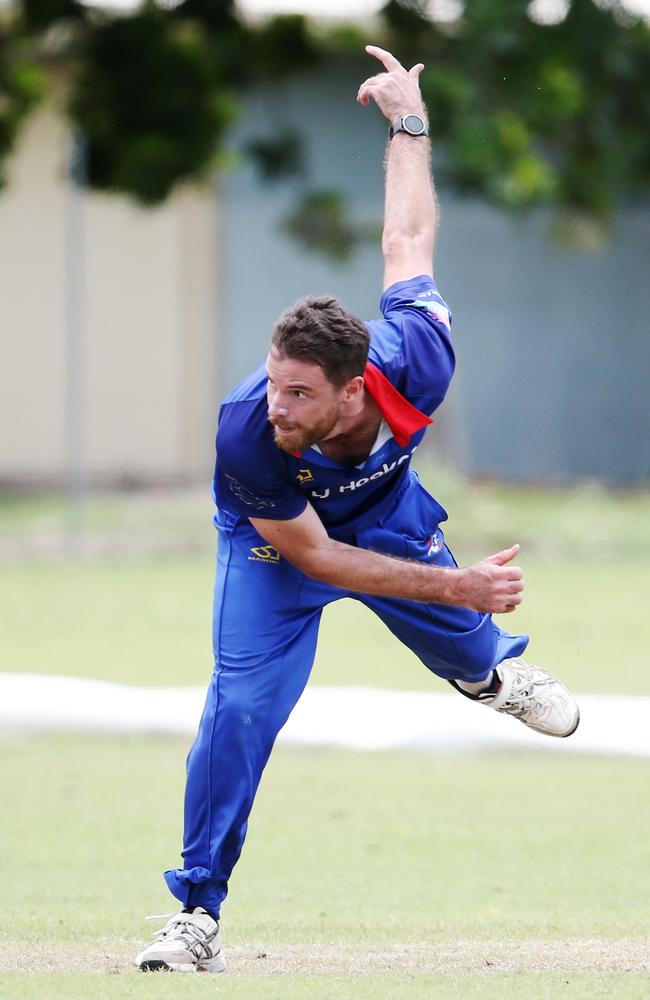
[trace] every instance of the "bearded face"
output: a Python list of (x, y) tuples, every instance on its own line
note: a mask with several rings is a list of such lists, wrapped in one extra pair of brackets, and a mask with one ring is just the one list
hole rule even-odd
[(275, 443), (283, 450), (289, 453), (302, 452), (311, 446), (323, 440), (331, 433), (339, 419), (339, 407), (335, 406), (327, 413), (322, 415), (320, 419), (309, 423), (290, 423), (280, 417), (268, 417), (273, 426)]
[(288, 358), (272, 350), (267, 360), (267, 391), (269, 420), (273, 427), (275, 443), (287, 453), (300, 452), (328, 437), (336, 426), (340, 416), (344, 392), (329, 381), (320, 365), (311, 362)]

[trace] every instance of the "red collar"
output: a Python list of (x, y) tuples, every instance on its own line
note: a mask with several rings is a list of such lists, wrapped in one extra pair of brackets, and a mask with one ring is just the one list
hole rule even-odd
[[(367, 362), (364, 372), (364, 386), (376, 404), (389, 427), (395, 440), (400, 447), (405, 447), (416, 432), (436, 422), (414, 406), (399, 392), (379, 369), (371, 362)], [(300, 457), (301, 452), (293, 452), (294, 457)]]
[(405, 447), (414, 433), (435, 422), (427, 416), (410, 403), (392, 384), (380, 370), (372, 362), (367, 362), (364, 374), (364, 385), (367, 390), (380, 410), (398, 445)]

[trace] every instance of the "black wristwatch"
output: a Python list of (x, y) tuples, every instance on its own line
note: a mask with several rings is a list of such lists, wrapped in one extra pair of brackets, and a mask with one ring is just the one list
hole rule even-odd
[(421, 116), (416, 114), (407, 114), (398, 118), (390, 127), (389, 132), (389, 138), (392, 139), (395, 134), (402, 131), (414, 137), (421, 136), (428, 136), (429, 132), (427, 124)]

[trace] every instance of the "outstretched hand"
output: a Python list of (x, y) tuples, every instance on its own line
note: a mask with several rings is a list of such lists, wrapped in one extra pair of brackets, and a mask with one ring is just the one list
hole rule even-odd
[(377, 59), (383, 64), (385, 71), (369, 78), (362, 83), (358, 92), (357, 101), (366, 107), (372, 98), (391, 124), (402, 115), (415, 114), (427, 119), (419, 85), (419, 76), (425, 66), (421, 63), (415, 64), (408, 72), (395, 57), (388, 51), (373, 45), (367, 45), (365, 49), (367, 53)]

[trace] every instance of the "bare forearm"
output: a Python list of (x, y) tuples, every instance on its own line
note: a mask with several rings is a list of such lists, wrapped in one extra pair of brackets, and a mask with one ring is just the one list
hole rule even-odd
[(417, 241), (422, 245), (421, 250), (432, 258), (437, 224), (437, 206), (431, 168), (431, 150), (427, 136), (415, 137), (399, 132), (389, 142), (386, 159), (385, 198), (385, 214), (382, 244), (384, 255), (390, 255), (399, 245), (409, 241)]
[(373, 595), (405, 599), (425, 603), (437, 603), (455, 605), (463, 605), (461, 581), (459, 570), (439, 567), (398, 558), (328, 539), (327, 543), (314, 550), (305, 552), (298, 567), (307, 575), (322, 582), (347, 590)]
[(434, 603), (471, 608), (482, 613), (512, 611), (522, 601), (523, 575), (518, 567), (509, 565), (518, 552), (518, 546), (499, 552), (467, 568), (457, 569), (405, 560), (343, 543), (329, 537), (313, 508), (308, 504), (303, 513), (294, 519), (286, 521), (251, 518), (251, 523), (267, 543), (275, 547), (284, 558), (307, 576), (347, 591), (403, 599), (425, 603)]
[[(411, 122), (416, 126), (414, 135), (399, 129), (390, 140), (386, 158), (385, 211), (382, 247), (385, 262), (384, 289), (397, 281), (409, 279), (421, 274), (433, 274), (433, 256), (437, 224), (437, 209), (431, 169), (431, 152), (428, 137), (421, 133), (421, 123)], [(363, 82), (356, 98), (364, 105), (373, 99), (392, 127), (401, 118), (406, 129), (409, 115), (426, 121), (427, 116), (418, 81), (423, 64), (418, 63), (407, 72), (391, 53), (375, 46), (366, 46), (366, 51), (382, 63), (386, 71)]]

